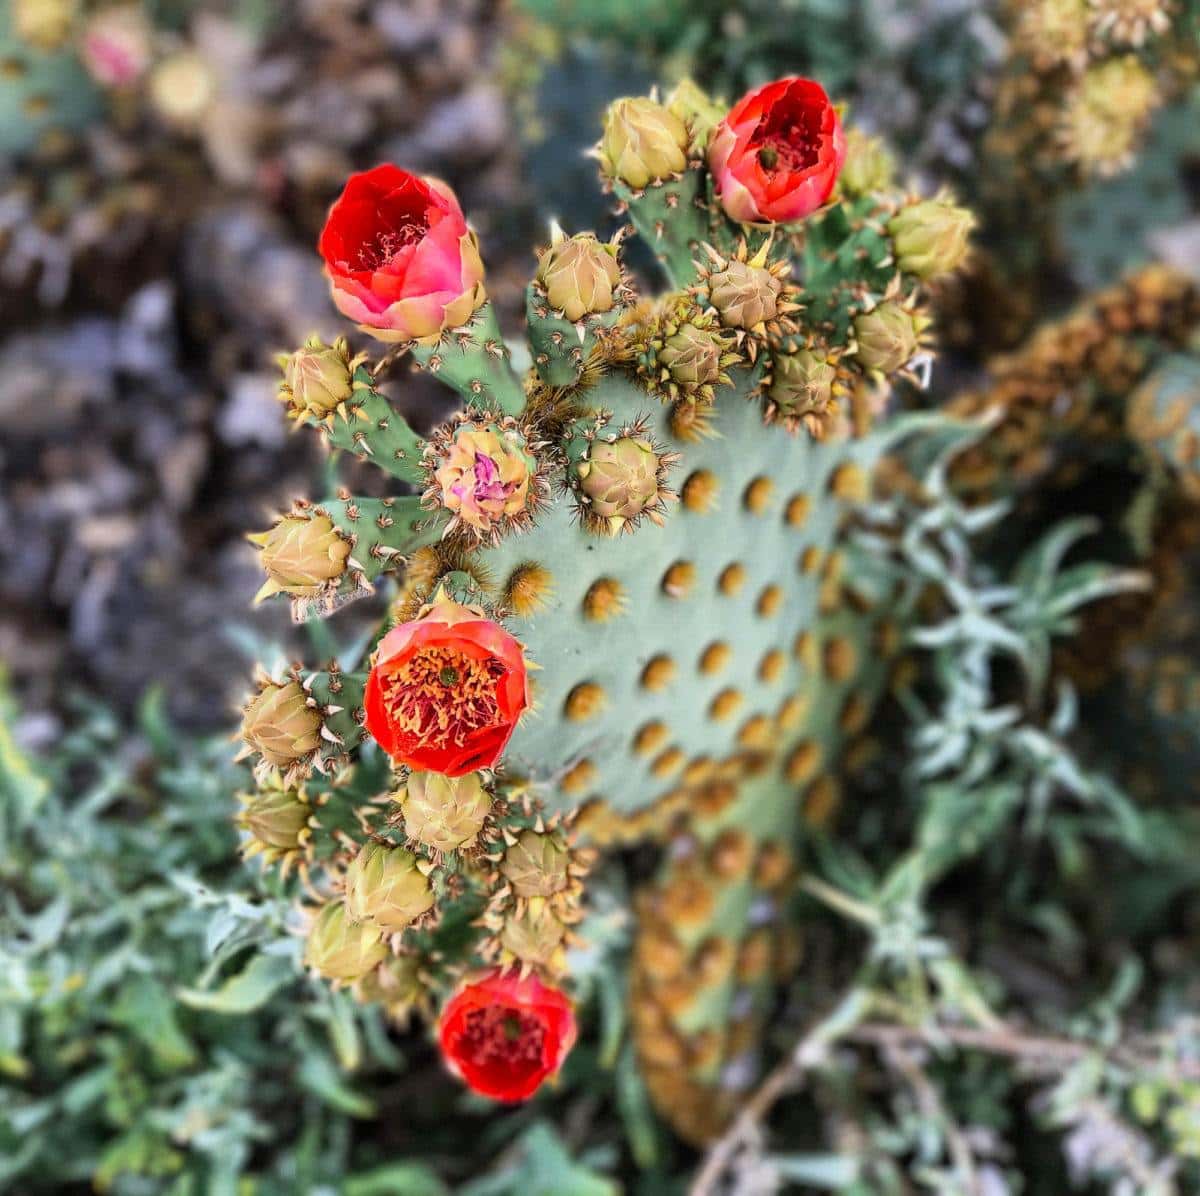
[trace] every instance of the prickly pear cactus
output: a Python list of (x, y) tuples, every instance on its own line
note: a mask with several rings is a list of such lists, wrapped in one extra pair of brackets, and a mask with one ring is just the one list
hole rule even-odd
[[(620, 242), (554, 230), (527, 291), (530, 371), (519, 377), (488, 301), (477, 241), (445, 185), (386, 166), (351, 178), (320, 241), (339, 308), (392, 349), (381, 362), (314, 339), (282, 360), (289, 415), (389, 475), (394, 496), (302, 502), (255, 539), (268, 577), (262, 595), (290, 595), (297, 618), (320, 617), (387, 584), (396, 587), (369, 660), (262, 677), (242, 723), (261, 787), (242, 815), (250, 850), (305, 871), (312, 900), (308, 962), (318, 972), (402, 1013), (439, 1005), (446, 991), (489, 962), (561, 983), (593, 850), (647, 836), (670, 843), (662, 877), (640, 898), (631, 1013), (648, 1086), (665, 1115), (686, 1135), (700, 1140), (720, 1126), (743, 1086), (773, 977), (793, 957), (777, 928), (803, 820), (827, 821), (837, 806), (836, 761), (864, 730), (898, 642), (894, 596), (882, 571), (847, 557), (840, 538), (887, 448), (915, 422), (883, 419), (891, 382), (925, 375), (932, 357), (920, 286), (963, 260), (972, 219), (945, 194), (922, 200), (898, 188), (869, 139), (845, 136), (825, 92), (808, 80), (783, 80), (750, 94), (727, 115), (689, 81), (669, 97), (620, 99), (610, 108), (597, 152), (605, 183), (664, 265), (668, 290), (640, 297), (622, 263)], [(378, 389), (383, 371), (403, 353), (462, 397), (463, 409), (422, 439)]]

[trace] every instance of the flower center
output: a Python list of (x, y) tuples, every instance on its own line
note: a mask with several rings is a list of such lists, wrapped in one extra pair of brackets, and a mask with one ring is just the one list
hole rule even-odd
[(823, 139), (821, 109), (796, 101), (785, 100), (776, 104), (761, 120), (752, 140), (759, 145), (758, 156), (761, 166), (768, 172), (782, 171), (797, 172), (808, 170), (818, 163)]
[(499, 1006), (472, 1010), (466, 1014), (461, 1046), (462, 1055), (477, 1067), (485, 1067), (495, 1065), (510, 1068), (523, 1064), (542, 1064), (545, 1029), (534, 1015)]
[(353, 264), (354, 269), (372, 271), (385, 267), (407, 246), (422, 240), (428, 231), (427, 221), (414, 217), (404, 217), (397, 222), (380, 229), (359, 245)]
[(461, 747), (472, 733), (501, 721), (495, 690), (497, 681), (504, 671), (503, 663), (495, 657), (478, 660), (450, 648), (432, 647), (420, 651), (401, 667), (386, 673), (383, 679), (383, 696), (390, 718), (399, 730), (424, 746), (438, 748), (451, 744)]

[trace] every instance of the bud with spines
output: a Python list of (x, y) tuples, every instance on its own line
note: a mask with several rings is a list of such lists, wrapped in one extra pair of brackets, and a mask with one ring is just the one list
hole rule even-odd
[(598, 148), (602, 170), (606, 177), (638, 191), (679, 174), (686, 169), (691, 138), (683, 120), (662, 104), (645, 97), (616, 99), (608, 108), (602, 137)]
[(570, 852), (564, 837), (558, 832), (527, 828), (507, 847), (498, 869), (508, 882), (514, 894), (520, 898), (550, 897), (567, 889), (570, 883)]
[(906, 205), (888, 221), (887, 231), (893, 242), (897, 265), (902, 271), (922, 279), (927, 279), (953, 271), (964, 261), (969, 248), (969, 237), (975, 222), (971, 212), (944, 195)]
[(313, 812), (309, 799), (303, 788), (285, 785), (277, 772), (264, 781), (263, 787), (257, 792), (240, 796), (243, 806), (237, 818), (237, 825), (249, 835), (242, 848), (245, 857), (261, 854), (268, 863), (283, 860), (285, 865), (306, 847), (312, 835), (310, 823)]
[(921, 346), (923, 333), (929, 322), (927, 317), (896, 300), (889, 299), (855, 318), (853, 327), (857, 346), (857, 359), (864, 369), (890, 375), (904, 368), (917, 353)]
[(260, 562), (267, 575), (266, 581), (255, 596), (256, 603), (280, 592), (297, 597), (309, 597), (319, 594), (345, 573), (352, 546), (339, 532), (327, 514), (296, 514), (281, 517), (268, 531), (248, 535), (247, 539), (260, 549)]
[(354, 922), (342, 901), (332, 901), (320, 909), (311, 926), (306, 943), (304, 957), (306, 964), (328, 979), (348, 983), (360, 980), (388, 956), (388, 949), (379, 926), (369, 921)]
[(288, 405), (290, 415), (298, 420), (308, 417), (318, 420), (328, 420), (353, 393), (353, 373), (360, 361), (351, 358), (348, 343), (344, 337), (337, 338), (332, 345), (327, 345), (314, 333), (301, 348), (290, 354), (280, 354), (276, 359), (283, 373), (283, 380), (279, 388), (279, 398)]
[(409, 840), (436, 852), (448, 852), (468, 849), (475, 845), (492, 809), (492, 796), (484, 787), (478, 771), (458, 777), (448, 777), (437, 773), (414, 771), (408, 776), (404, 789), (396, 796)]
[(819, 440), (836, 413), (836, 387), (838, 372), (835, 364), (823, 353), (806, 348), (773, 356), (771, 377), (767, 392), (767, 419), (777, 418), (788, 424), (802, 423)]
[(321, 744), (322, 717), (299, 682), (291, 680), (286, 682), (266, 681), (244, 710), (241, 734), (248, 747), (257, 752), (268, 765), (283, 769), (290, 768), (311, 755)]
[(590, 231), (568, 237), (556, 223), (552, 227), (551, 246), (540, 254), (536, 280), (543, 289), (550, 307), (572, 322), (577, 322), (588, 316), (607, 313), (613, 309), (622, 282), (617, 243), (602, 242)]
[(665, 101), (667, 109), (685, 123), (691, 135), (691, 152), (697, 157), (703, 156), (713, 131), (728, 112), (728, 105), (713, 99), (690, 78), (683, 78), (674, 88)]
[(584, 513), (589, 520), (596, 520), (610, 535), (632, 526), (644, 515), (661, 524), (663, 502), (667, 493), (662, 484), (665, 471), (674, 460), (674, 455), (660, 453), (648, 438), (632, 430), (613, 438), (596, 440), (590, 447), (586, 457), (575, 465), (581, 495), (586, 502)]
[(345, 900), (348, 911), (355, 920), (369, 920), (388, 933), (399, 933), (426, 913), (435, 904), (435, 895), (427, 875), (428, 867), (406, 848), (378, 841), (369, 841), (362, 847), (347, 871), (345, 882)]
[(851, 127), (847, 130), (846, 156), (838, 182), (839, 192), (850, 197), (859, 197), (889, 190), (893, 185), (896, 166), (894, 156), (882, 138), (868, 134), (858, 127)]

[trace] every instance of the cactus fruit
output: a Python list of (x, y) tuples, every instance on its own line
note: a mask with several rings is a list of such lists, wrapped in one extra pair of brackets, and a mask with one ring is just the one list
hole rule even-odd
[[(273, 767), (337, 794), (348, 786), (379, 785), (314, 885), (339, 915), (319, 914), (311, 965), (369, 996), (383, 985), (363, 976), (378, 944), (349, 930), (373, 925), (435, 997), (481, 962), (558, 981), (566, 975), (593, 847), (655, 835), (671, 841), (662, 876), (643, 896), (632, 983), (635, 1033), (652, 1095), (680, 1131), (699, 1139), (717, 1127), (752, 1074), (748, 1064), (776, 975), (796, 954), (780, 924), (802, 824), (827, 822), (838, 805), (837, 759), (862, 736), (896, 648), (896, 593), (869, 561), (849, 571), (841, 532), (869, 491), (874, 466), (913, 422), (873, 420), (862, 396), (929, 361), (928, 326), (919, 284), (961, 262), (971, 217), (944, 196), (929, 200), (870, 185), (891, 175), (878, 161), (801, 223), (740, 225), (727, 214), (741, 149), (724, 147), (724, 195), (702, 161), (721, 119), (694, 83), (668, 100), (619, 99), (610, 110), (599, 152), (603, 176), (668, 271), (668, 292), (638, 299), (620, 264), (620, 244), (555, 229), (527, 292), (531, 371), (517, 379), (486, 296), (465, 314), (446, 304), (442, 328), (410, 337), (414, 362), (458, 392), (466, 407), (423, 440), (377, 390), (374, 372), (345, 348), (313, 342), (283, 360), (289, 414), (420, 493), (393, 496), (394, 524), (369, 538), (387, 564), (372, 570), (362, 549), (378, 501), (348, 497), (307, 507), (259, 538), (272, 588), (306, 601), (310, 588), (353, 596), (337, 564), (368, 582), (407, 565), (367, 670), (297, 671), (269, 682), (247, 708), (244, 734), (265, 778)], [(786, 82), (761, 169), (815, 196), (800, 167), (816, 138), (828, 138), (819, 185), (834, 187), (842, 133), (821, 88)], [(345, 288), (361, 237), (374, 255), (356, 282), (356, 311), (429, 301), (386, 255), (422, 251), (423, 226), (388, 251), (367, 217), (352, 225), (336, 203), (321, 245), (334, 247), (334, 286)], [(440, 245), (454, 289), (477, 251), (471, 237)], [(434, 950), (442, 927), (473, 920), (475, 932)], [(371, 739), (389, 755), (399, 779), (387, 783)], [(303, 613), (329, 614), (335, 604), (310, 603)]]

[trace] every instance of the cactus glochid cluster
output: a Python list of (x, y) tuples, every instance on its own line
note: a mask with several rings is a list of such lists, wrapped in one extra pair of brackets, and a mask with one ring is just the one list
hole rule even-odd
[(304, 871), (316, 896), (305, 959), (315, 971), (402, 1015), (472, 991), (467, 1030), (455, 1023), (451, 1064), (468, 1079), (526, 1032), (546, 1048), (517, 1091), (488, 1093), (517, 1100), (556, 1068), (573, 1033), (546, 991), (566, 983), (587, 872), (597, 849), (653, 834), (674, 836), (663, 874), (642, 897), (632, 985), (634, 1031), (650, 1093), (683, 1133), (701, 1139), (734, 1107), (773, 977), (794, 956), (778, 930), (802, 819), (829, 819), (837, 803), (834, 761), (862, 735), (898, 640), (890, 594), (846, 567), (839, 534), (898, 428), (881, 417), (891, 380), (921, 375), (931, 357), (922, 285), (964, 260), (972, 217), (946, 194), (923, 199), (906, 192), (870, 139), (844, 135), (839, 114), (815, 82), (787, 78), (750, 93), (728, 115), (689, 81), (667, 98), (620, 99), (610, 107), (598, 150), (604, 182), (663, 264), (670, 289), (640, 297), (622, 262), (620, 242), (555, 229), (526, 293), (531, 370), (517, 376), (487, 293), (478, 243), (448, 187), (387, 165), (354, 177), (332, 209), (320, 244), (341, 312), (457, 392), (464, 408), (423, 439), (377, 388), (378, 370), (346, 346), (312, 340), (283, 360), (288, 414), (394, 479), (394, 496), (301, 502), (255, 539), (268, 577), (262, 594), (289, 594), (299, 617), (326, 614), (394, 577), (388, 612), (364, 666), (301, 668), (260, 679), (241, 728), (261, 786), (241, 815), (250, 850)]

